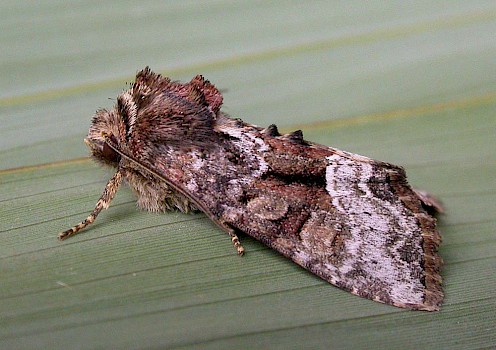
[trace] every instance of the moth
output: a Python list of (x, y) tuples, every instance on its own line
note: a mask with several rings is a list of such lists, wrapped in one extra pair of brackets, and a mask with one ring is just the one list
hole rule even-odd
[(93, 160), (117, 169), (91, 213), (83, 222), (58, 235), (61, 240), (75, 234), (93, 222), (102, 209), (108, 208), (123, 179), (136, 195), (138, 207), (155, 212), (164, 212), (177, 209), (184, 212), (201, 211), (230, 236), (239, 255), (245, 253), (237, 234), (243, 233), (255, 238), (331, 284), (357, 295), (394, 306), (418, 310), (438, 310), (443, 298), (440, 273), (442, 261), (437, 252), (441, 239), (430, 209), (443, 210), (437, 199), (424, 192), (412, 189), (401, 167), (304, 140), (301, 130), (281, 135), (275, 125), (261, 128), (230, 117), (220, 110), (224, 98), (216, 87), (199, 75), (187, 83), (178, 82), (154, 73), (147, 67), (138, 73), (131, 87), (119, 95), (113, 109), (96, 111), (86, 141)]

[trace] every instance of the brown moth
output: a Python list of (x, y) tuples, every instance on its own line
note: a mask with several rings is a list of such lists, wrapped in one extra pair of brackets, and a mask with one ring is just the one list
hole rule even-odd
[(420, 310), (438, 310), (443, 298), (439, 272), (442, 261), (437, 252), (440, 239), (435, 220), (425, 209), (442, 209), (435, 198), (424, 192), (413, 190), (408, 183), (404, 170), (400, 167), (304, 140), (301, 131), (281, 135), (274, 124), (264, 129), (230, 117), (221, 111), (222, 95), (210, 82), (199, 76), (184, 84), (156, 74), (147, 67), (138, 73), (131, 88), (119, 95), (113, 109), (96, 111), (86, 141), (94, 160), (117, 169), (92, 213), (81, 223), (59, 235), (59, 239), (65, 239), (92, 223), (103, 208), (108, 208), (123, 178), (138, 197), (137, 206), (150, 211), (161, 212), (178, 209), (184, 212), (201, 211), (229, 234), (239, 254), (245, 252), (237, 236), (237, 232), (248, 234), (334, 285), (357, 295), (394, 306)]

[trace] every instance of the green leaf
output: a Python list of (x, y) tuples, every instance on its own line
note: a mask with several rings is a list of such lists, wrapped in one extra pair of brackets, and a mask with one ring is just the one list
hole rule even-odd
[[(496, 186), (496, 9), (492, 1), (407, 2), (352, 1), (342, 2), (150, 1), (111, 2), (1, 2), (0, 7), (0, 199), (0, 348), (199, 348), (210, 349), (255, 348), (350, 348), (474, 349), (495, 346)], [(243, 258), (237, 257), (228, 237), (201, 214), (154, 214), (135, 210), (135, 199), (127, 188), (121, 189), (113, 203), (86, 232), (62, 243), (56, 240), (57, 233), (80, 221), (92, 210), (112, 172), (89, 162), (83, 139), (95, 109), (112, 106), (114, 97), (132, 80), (135, 72), (147, 65), (175, 79), (186, 80), (199, 72), (224, 91), (224, 112), (262, 126), (276, 123), (286, 131), (301, 127), (306, 139), (405, 166), (411, 183), (441, 197), (447, 209), (438, 222), (443, 239), (445, 304), (439, 313), (411, 312), (362, 299), (333, 287), (246, 236), (240, 237), (248, 253)]]

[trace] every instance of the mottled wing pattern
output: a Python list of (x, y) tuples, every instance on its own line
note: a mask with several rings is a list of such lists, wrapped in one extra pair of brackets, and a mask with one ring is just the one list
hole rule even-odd
[[(442, 300), (441, 281), (439, 274), (440, 259), (436, 252), (441, 238), (435, 228), (435, 220), (423, 210), (420, 202), (406, 181), (406, 177), (402, 169), (394, 166), (336, 150), (337, 153), (326, 158), (328, 162), (326, 170), (326, 194), (335, 209), (330, 212), (318, 208), (312, 213), (310, 221), (302, 227), (299, 244), (290, 255), (293, 260), (332, 283), (355, 294), (388, 304), (416, 309), (437, 310)], [(315, 235), (310, 234), (333, 227), (337, 228), (329, 234)], [(319, 259), (315, 260), (311, 257), (316, 247), (320, 254)], [(316, 219), (319, 226), (306, 233), (306, 225), (311, 228)], [(333, 225), (326, 225), (325, 220), (331, 221)]]
[[(303, 146), (296, 143), (278, 140), (278, 147), (270, 147), (264, 168), (268, 169), (259, 179), (251, 184), (247, 191), (252, 194), (247, 201), (246, 210), (238, 213), (238, 217), (229, 216), (233, 225), (257, 238), (302, 266), (335, 285), (358, 295), (389, 304), (415, 309), (437, 310), (442, 300), (441, 281), (439, 274), (441, 261), (436, 252), (441, 238), (435, 228), (435, 220), (422, 209), (420, 200), (407, 183), (403, 169), (392, 165), (327, 147), (314, 145)], [(280, 156), (286, 165), (281, 166)]]
[(214, 127), (216, 135), (215, 148), (208, 151), (192, 150), (178, 160), (171, 152), (163, 152), (164, 158), (147, 160), (165, 178), (182, 185), (185, 193), (208, 210), (208, 214), (218, 221), (256, 238), (332, 284), (358, 295), (388, 304), (415, 309), (437, 310), (442, 300), (439, 271), (441, 261), (436, 252), (440, 239), (434, 219), (422, 209), (420, 200), (407, 183), (403, 169), (392, 165), (327, 147), (310, 144), (286, 135), (274, 136), (270, 129), (264, 130), (229, 118), (220, 114)]

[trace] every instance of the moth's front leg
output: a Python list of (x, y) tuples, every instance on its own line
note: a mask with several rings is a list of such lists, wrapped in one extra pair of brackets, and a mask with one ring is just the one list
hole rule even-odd
[(66, 231), (59, 233), (58, 238), (61, 240), (63, 240), (70, 236), (74, 235), (89, 225), (93, 223), (98, 215), (102, 209), (107, 209), (109, 206), (111, 201), (115, 195), (121, 183), (122, 177), (122, 173), (118, 170), (108, 182), (102, 195), (98, 201), (94, 209), (87, 218), (80, 223)]

